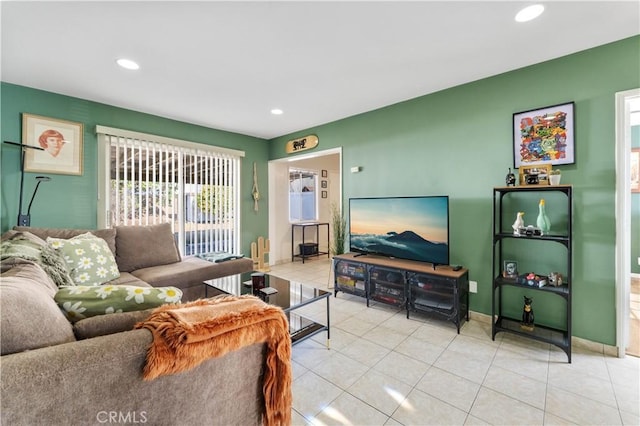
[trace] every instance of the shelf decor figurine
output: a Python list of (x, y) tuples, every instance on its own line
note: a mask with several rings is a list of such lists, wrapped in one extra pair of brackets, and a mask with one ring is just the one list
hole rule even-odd
[(515, 186), (516, 180), (514, 172), (513, 174), (511, 168), (509, 168), (508, 173), (506, 176), (505, 181), (507, 186)]
[(541, 235), (549, 234), (550, 229), (550, 222), (548, 217), (546, 213), (545, 204), (545, 200), (541, 199), (539, 203), (539, 211), (536, 223), (537, 227), (541, 230)]
[(512, 224), (513, 232), (514, 230), (514, 235), (520, 236), (521, 235), (520, 230), (521, 229), (525, 227), (524, 224), (523, 215), (524, 217), (524, 212), (518, 212), (517, 215), (515, 222)]
[(532, 303), (533, 299), (526, 296), (524, 296), (524, 302), (522, 320), (521, 328), (528, 331), (534, 331), (534, 313), (532, 307)]

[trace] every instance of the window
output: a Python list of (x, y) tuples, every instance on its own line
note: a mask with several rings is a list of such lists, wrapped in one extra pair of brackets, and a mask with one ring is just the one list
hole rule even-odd
[(239, 193), (240, 161), (243, 152), (183, 141), (98, 126), (101, 157), (99, 175), (101, 179), (99, 213), (99, 226), (134, 225), (147, 225), (167, 222), (172, 224), (172, 228), (182, 255), (189, 255), (217, 251), (240, 253)]
[(317, 173), (312, 171), (307, 171), (295, 169), (289, 169), (289, 218), (291, 222), (312, 221), (316, 221), (318, 216), (317, 211), (316, 193), (317, 181)]

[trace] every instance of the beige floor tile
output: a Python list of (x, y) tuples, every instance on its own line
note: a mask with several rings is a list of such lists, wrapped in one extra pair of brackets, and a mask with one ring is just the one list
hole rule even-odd
[(469, 414), (464, 424), (466, 426), (481, 426), (490, 425), (490, 424), (480, 419)]
[(544, 419), (544, 425), (547, 426), (565, 426), (576, 425), (576, 423), (570, 422), (570, 421), (554, 415), (549, 413), (550, 412), (545, 412)]
[(331, 355), (320, 363), (309, 367), (313, 371), (324, 379), (345, 390), (350, 386), (369, 370), (369, 367), (342, 354), (334, 350), (330, 351)]
[(623, 425), (628, 426), (635, 426), (640, 425), (640, 416), (630, 413), (624, 411), (620, 411), (623, 424)]
[(395, 332), (394, 330), (383, 325), (379, 325), (363, 334), (362, 337), (375, 343), (385, 347), (389, 349), (393, 349), (399, 344), (407, 338), (407, 336), (403, 334)]
[(414, 389), (407, 398), (393, 414), (392, 418), (404, 425), (463, 425), (467, 417), (467, 413), (421, 391)]
[(395, 378), (379, 372), (375, 370), (369, 370), (351, 386), (346, 390), (351, 394), (389, 416), (393, 413), (404, 400), (412, 389), (412, 387), (401, 381)]
[(293, 381), (292, 387), (293, 403), (293, 408), (299, 413), (306, 418), (311, 418), (318, 414), (323, 409), (334, 401), (342, 392), (340, 388), (321, 377), (312, 371), (308, 371)]
[(424, 363), (415, 359), (397, 352), (391, 352), (373, 366), (373, 369), (398, 379), (411, 386), (415, 386), (430, 367), (430, 364)]
[(627, 386), (613, 383), (613, 386), (616, 399), (619, 409), (633, 415), (640, 416), (640, 388), (637, 383), (631, 386)]
[(615, 408), (592, 399), (581, 397), (581, 396), (549, 384), (547, 391), (545, 411), (549, 413), (578, 424), (603, 425), (621, 425), (621, 417), (619, 411)]
[(455, 375), (462, 377), (478, 384), (482, 383), (488, 370), (490, 363), (488, 363), (486, 359), (477, 359), (471, 356), (447, 349), (441, 354), (433, 365)]
[(500, 343), (489, 340), (482, 340), (467, 336), (459, 335), (448, 345), (447, 349), (453, 351), (473, 357), (475, 359), (480, 359), (485, 360), (488, 364), (492, 361), (500, 345)]
[(305, 418), (305, 417), (300, 414), (296, 411), (292, 409), (291, 421), (291, 425), (294, 426), (305, 426), (309, 424), (309, 423)]
[[(330, 334), (330, 346), (331, 350), (338, 350), (338, 351), (354, 341), (359, 337), (339, 328), (331, 327)], [(321, 345), (325, 345), (327, 341), (327, 332), (325, 331), (315, 335), (311, 339)]]
[(311, 420), (311, 425), (367, 425), (372, 426), (381, 425), (385, 425), (389, 417), (370, 405), (345, 392), (338, 397), (327, 407), (322, 410), (315, 418)]
[(397, 352), (408, 356), (427, 364), (433, 364), (446, 348), (444, 348), (410, 336), (393, 349)]
[(545, 407), (546, 383), (535, 380), (492, 365), (489, 370), (482, 385), (483, 386), (535, 407), (543, 410)]
[(551, 364), (549, 367), (549, 377), (548, 384), (550, 385), (599, 402), (613, 407), (617, 407), (616, 400), (612, 384), (609, 380), (604, 380), (597, 377), (586, 374), (582, 368), (577, 368), (572, 364)]
[[(616, 425), (640, 425), (640, 359), (632, 357), (616, 358), (604, 355), (594, 347), (574, 345), (572, 364), (567, 363), (567, 355), (555, 346), (507, 333), (498, 333), (492, 342), (490, 324), (474, 320), (464, 323), (458, 335), (454, 325), (435, 316), (412, 313), (408, 320), (405, 311), (378, 303), (368, 308), (364, 298), (338, 291), (337, 297), (331, 296), (331, 351), (326, 348), (326, 331), (292, 347), (294, 409), (292, 413), (292, 425), (375, 425), (406, 426), (433, 424), (535, 424), (556, 425), (579, 424)], [(312, 258), (303, 265), (301, 261), (273, 266), (274, 275), (327, 289), (331, 263), (325, 258)], [(304, 315), (324, 320), (326, 304), (305, 306)]]
[(492, 364), (517, 374), (520, 374), (538, 381), (545, 382), (547, 381), (549, 364), (545, 356), (532, 357), (526, 355), (521, 352), (514, 352), (501, 346), (496, 353)]
[(387, 355), (391, 351), (389, 349), (363, 338), (360, 338), (342, 348), (340, 352), (358, 362), (370, 367), (374, 365)]
[(536, 408), (500, 393), (482, 386), (471, 409), (470, 414), (483, 420), (491, 424), (508, 425), (542, 425), (544, 418), (544, 411)]
[(440, 346), (445, 348), (449, 346), (456, 336), (456, 330), (447, 330), (434, 326), (431, 324), (424, 324), (415, 330), (411, 335), (414, 338), (419, 339), (437, 346)]
[(470, 410), (480, 388), (480, 385), (435, 367), (431, 367), (415, 387), (426, 393), (452, 405), (466, 412)]

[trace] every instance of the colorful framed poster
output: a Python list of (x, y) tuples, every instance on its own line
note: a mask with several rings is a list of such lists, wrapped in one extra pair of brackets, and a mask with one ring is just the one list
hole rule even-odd
[(514, 167), (518, 168), (523, 165), (540, 165), (545, 164), (554, 165), (571, 164), (575, 163), (575, 137), (574, 102), (570, 102), (534, 110), (526, 111), (513, 114), (513, 143)]
[(74, 175), (83, 175), (83, 124), (79, 123), (49, 118), (23, 113), (22, 118), (22, 144), (41, 147), (45, 150), (38, 150), (30, 149), (25, 151), (25, 159), (24, 170), (27, 172)]

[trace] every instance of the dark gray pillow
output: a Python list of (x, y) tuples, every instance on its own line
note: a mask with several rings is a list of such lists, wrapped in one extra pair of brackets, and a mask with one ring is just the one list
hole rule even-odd
[(181, 258), (175, 242), (170, 223), (163, 224), (144, 226), (116, 226), (116, 260), (119, 270), (125, 272), (130, 272), (143, 268), (180, 262)]
[(53, 297), (57, 289), (55, 285), (39, 265), (23, 263), (16, 265), (1, 275), (0, 284), (0, 346), (2, 355), (50, 346), (75, 341), (72, 327), (58, 307)]

